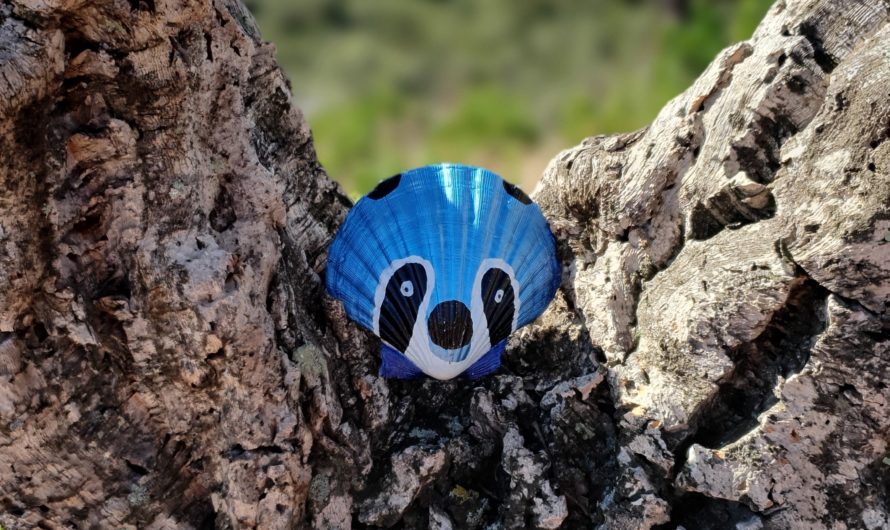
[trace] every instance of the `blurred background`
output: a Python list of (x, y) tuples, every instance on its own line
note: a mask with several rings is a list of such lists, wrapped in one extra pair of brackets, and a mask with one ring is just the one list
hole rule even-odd
[(250, 0), (245, 2), (256, 17), (264, 39), (277, 45), (278, 57), (292, 83), (293, 92), (312, 129), (319, 158), (331, 176), (341, 182), (353, 200), (370, 190), (378, 181), (404, 169), (444, 160), (484, 166), (531, 191), (548, 162), (557, 152), (595, 134), (630, 131), (648, 124), (667, 101), (684, 90), (724, 46), (749, 37), (773, 0)]

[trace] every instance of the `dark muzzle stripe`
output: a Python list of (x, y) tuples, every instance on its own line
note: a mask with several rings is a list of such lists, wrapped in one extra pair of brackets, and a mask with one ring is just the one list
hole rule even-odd
[(428, 320), (429, 335), (433, 343), (445, 349), (454, 349), (463, 347), (471, 342), (473, 331), (473, 323), (470, 311), (464, 303), (452, 300), (440, 303), (434, 308)]

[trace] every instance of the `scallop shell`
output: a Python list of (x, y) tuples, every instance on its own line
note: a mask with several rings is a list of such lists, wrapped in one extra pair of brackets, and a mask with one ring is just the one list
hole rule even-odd
[(339, 230), (329, 252), (326, 281), (328, 292), (343, 303), (348, 316), (382, 339), (380, 374), (385, 377), (410, 378), (424, 374), (437, 379), (450, 379), (460, 374), (476, 379), (497, 369), (509, 334), (534, 320), (546, 309), (560, 283), (560, 269), (555, 253), (555, 240), (540, 209), (520, 190), (487, 169), (455, 164), (438, 164), (410, 170), (385, 180), (353, 207)]

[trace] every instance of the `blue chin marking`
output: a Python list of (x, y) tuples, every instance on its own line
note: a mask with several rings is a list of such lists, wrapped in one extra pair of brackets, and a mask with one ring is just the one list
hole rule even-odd
[(438, 358), (448, 362), (459, 362), (465, 359), (468, 355), (470, 351), (470, 344), (460, 348), (454, 349), (445, 349), (431, 342), (430, 342), (429, 347), (431, 352)]
[(480, 358), (462, 374), (467, 378), (473, 380), (481, 378), (494, 372), (500, 367), (501, 355), (504, 351), (507, 342), (507, 338), (498, 343), (490, 350)]
[(379, 375), (385, 378), (408, 379), (414, 379), (424, 375), (422, 371), (410, 360), (402, 353), (385, 343), (381, 343), (381, 351), (382, 363), (379, 370)]

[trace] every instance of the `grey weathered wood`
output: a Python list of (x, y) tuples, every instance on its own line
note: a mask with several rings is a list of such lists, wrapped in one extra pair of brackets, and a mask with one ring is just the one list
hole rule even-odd
[[(890, 362), (890, 108), (890, 31), (887, 2), (779, 1), (749, 41), (725, 49), (691, 88), (667, 105), (650, 127), (631, 135), (594, 138), (560, 154), (549, 166), (537, 195), (558, 230), (570, 271), (565, 287), (575, 311), (605, 358), (625, 465), (650, 480), (616, 484), (603, 512), (612, 527), (636, 528), (642, 518), (654, 524), (668, 521), (668, 506), (674, 507), (672, 521), (694, 527), (703, 523), (676, 509), (697, 510), (712, 518), (719, 512), (772, 528), (888, 527), (887, 496)], [(633, 499), (644, 499), (627, 514)]]
[(884, 528), (888, 526), (890, 319), (890, 9), (884, 0), (802, 0), (777, 2), (751, 39), (724, 50), (701, 77), (641, 132), (589, 139), (555, 157), (534, 195), (552, 222), (565, 268), (563, 287), (547, 314), (512, 339), (504, 369), (481, 382), (385, 381), (376, 376), (378, 344), (349, 321), (321, 287), (327, 247), (350, 202), (316, 162), (310, 134), (268, 44), (262, 44), (250, 14), (235, 0), (205, 2), (15, 0), (0, 7), (0, 522), (4, 527), (257, 528), (317, 527), (506, 528)]

